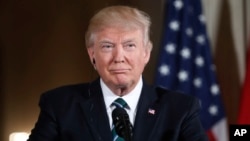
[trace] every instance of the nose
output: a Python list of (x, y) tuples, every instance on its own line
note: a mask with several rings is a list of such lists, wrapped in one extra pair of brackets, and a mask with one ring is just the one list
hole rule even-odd
[(124, 51), (122, 46), (120, 46), (122, 45), (118, 46), (115, 48), (114, 55), (114, 63), (124, 63), (125, 61)]

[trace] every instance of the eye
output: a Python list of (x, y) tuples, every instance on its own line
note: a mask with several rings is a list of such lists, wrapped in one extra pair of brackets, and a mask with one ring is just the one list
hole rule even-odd
[(128, 47), (135, 47), (135, 44), (128, 44)]
[(105, 52), (111, 51), (114, 47), (112, 44), (102, 44), (101, 46), (101, 50)]
[(136, 45), (137, 44), (131, 43), (127, 43), (129, 44), (125, 44), (125, 49), (127, 50), (131, 50), (135, 49)]
[(111, 45), (103, 45), (102, 48), (111, 48)]

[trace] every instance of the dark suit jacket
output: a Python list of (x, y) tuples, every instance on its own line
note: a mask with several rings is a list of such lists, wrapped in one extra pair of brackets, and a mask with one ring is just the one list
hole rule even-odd
[[(112, 136), (104, 101), (103, 95), (101, 89), (99, 79), (92, 83), (67, 86), (61, 87), (50, 91), (42, 95), (39, 103), (41, 110), (38, 120), (32, 132), (28, 141), (112, 141)], [(143, 86), (138, 106), (133, 132), (133, 141), (203, 141), (207, 140), (205, 133), (199, 121), (199, 104), (198, 100), (190, 96), (173, 92), (160, 88), (156, 88), (149, 86), (143, 82)], [(151, 108), (153, 111), (149, 112)]]

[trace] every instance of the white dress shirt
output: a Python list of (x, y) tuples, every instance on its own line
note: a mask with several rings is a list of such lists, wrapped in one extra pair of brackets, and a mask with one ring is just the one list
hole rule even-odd
[[(128, 105), (129, 109), (127, 108), (125, 108), (129, 116), (130, 121), (132, 125), (134, 125), (135, 115), (136, 117), (137, 105), (141, 93), (142, 87), (142, 77), (140, 77), (140, 79), (138, 83), (134, 89), (129, 93), (121, 97), (122, 98), (125, 100)], [(105, 103), (108, 116), (110, 125), (110, 128), (112, 128), (112, 112), (113, 108), (111, 106), (112, 102), (118, 98), (119, 98), (119, 96), (114, 94), (107, 86), (103, 81), (104, 80), (100, 79), (100, 82), (103, 95)]]

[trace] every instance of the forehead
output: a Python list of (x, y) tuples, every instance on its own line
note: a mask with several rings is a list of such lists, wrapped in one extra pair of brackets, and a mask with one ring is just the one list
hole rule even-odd
[(96, 33), (97, 40), (133, 40), (131, 39), (136, 40), (142, 40), (143, 34), (142, 35), (142, 30), (137, 28), (127, 28), (111, 27), (105, 27), (107, 28), (103, 28), (97, 32)]

